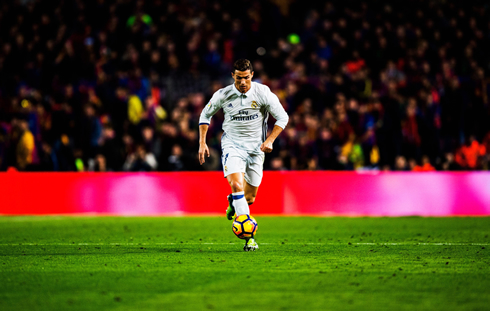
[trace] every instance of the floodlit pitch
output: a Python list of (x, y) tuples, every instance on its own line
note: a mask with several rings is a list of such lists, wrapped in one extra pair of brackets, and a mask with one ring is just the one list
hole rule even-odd
[(250, 304), (257, 310), (488, 310), (490, 281), (490, 218), (337, 218), (257, 217), (260, 228), (257, 234), (260, 250), (253, 252), (242, 252), (243, 243), (233, 235), (225, 217), (140, 218), (91, 217), (0, 217), (0, 310), (7, 310), (214, 310), (238, 309)]

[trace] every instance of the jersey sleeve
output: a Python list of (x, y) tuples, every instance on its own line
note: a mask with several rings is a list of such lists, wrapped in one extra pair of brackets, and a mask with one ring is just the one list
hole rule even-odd
[(267, 87), (267, 91), (265, 95), (265, 100), (267, 109), (276, 120), (275, 124), (283, 129), (285, 129), (285, 128), (288, 123), (289, 117), (287, 113), (285, 111), (277, 96), (268, 88)]
[(199, 125), (205, 124), (209, 125), (212, 117), (221, 107), (221, 102), (222, 102), (220, 94), (221, 90), (219, 91), (218, 91), (214, 94), (209, 102), (202, 111), (200, 117), (199, 121)]

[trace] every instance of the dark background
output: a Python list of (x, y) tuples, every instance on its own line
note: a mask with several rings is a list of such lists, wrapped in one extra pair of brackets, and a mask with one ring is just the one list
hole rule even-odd
[(254, 80), (268, 85), (278, 96), (290, 117), (290, 124), (276, 141), (273, 153), (266, 157), (265, 169), (328, 170), (375, 169), (384, 170), (488, 170), (490, 147), (489, 83), (490, 57), (490, 9), (487, 1), (331, 1), (325, 3), (302, 1), (128, 1), (124, 0), (72, 1), (20, 1), (3, 1), (0, 5), (0, 168), (34, 171), (137, 171), (220, 170), (221, 113), (214, 117), (207, 140), (213, 155), (203, 168), (197, 162), (199, 114), (213, 92), (231, 83), (232, 63), (239, 58), (248, 58), (254, 63)]

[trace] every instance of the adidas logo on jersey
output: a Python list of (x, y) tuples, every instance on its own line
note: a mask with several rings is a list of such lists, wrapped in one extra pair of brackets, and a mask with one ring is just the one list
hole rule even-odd
[(230, 107), (233, 108), (233, 105), (231, 103), (226, 107)]

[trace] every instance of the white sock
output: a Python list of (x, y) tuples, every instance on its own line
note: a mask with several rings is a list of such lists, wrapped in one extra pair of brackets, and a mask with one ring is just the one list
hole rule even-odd
[(240, 192), (232, 193), (233, 203), (233, 204), (235, 208), (236, 215), (239, 216), (245, 214), (249, 215), (250, 213), (249, 207), (247, 202), (244, 196), (244, 192), (242, 191)]

